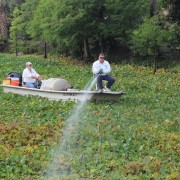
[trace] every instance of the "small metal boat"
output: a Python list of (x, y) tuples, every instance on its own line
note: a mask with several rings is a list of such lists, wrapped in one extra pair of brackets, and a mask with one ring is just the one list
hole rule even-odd
[(1, 84), (0, 86), (2, 87), (5, 93), (11, 93), (21, 95), (28, 95), (39, 96), (47, 98), (50, 100), (73, 100), (77, 101), (77, 100), (81, 101), (88, 100), (109, 100), (118, 101), (123, 94), (125, 94), (125, 92), (124, 91), (116, 92), (104, 92), (94, 91), (76, 90), (71, 89), (66, 91), (57, 91), (51, 90), (35, 89), (24, 87), (14, 86)]

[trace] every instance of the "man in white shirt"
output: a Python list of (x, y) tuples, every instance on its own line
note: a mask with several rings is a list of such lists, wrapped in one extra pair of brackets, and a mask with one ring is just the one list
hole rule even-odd
[(32, 64), (31, 62), (27, 62), (26, 65), (26, 67), (23, 72), (22, 76), (24, 85), (30, 88), (37, 88), (38, 84), (37, 80), (40, 80), (41, 78), (39, 74), (32, 68)]
[[(97, 78), (97, 85), (100, 90), (104, 92), (109, 91), (110, 91), (111, 86), (114, 84), (115, 80), (115, 79), (108, 74), (111, 72), (111, 68), (109, 63), (107, 62), (109, 61), (104, 60), (104, 55), (105, 54), (101, 53), (99, 55), (99, 60), (95, 61), (93, 64), (92, 69), (93, 73)], [(104, 80), (108, 81), (108, 82), (105, 88), (103, 86), (102, 81)]]

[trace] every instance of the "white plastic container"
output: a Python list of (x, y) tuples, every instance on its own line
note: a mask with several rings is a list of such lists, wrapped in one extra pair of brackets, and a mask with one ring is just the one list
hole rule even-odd
[(60, 91), (65, 91), (69, 88), (69, 84), (67, 80), (58, 78), (50, 78), (50, 79), (42, 81), (41, 89), (44, 90)]

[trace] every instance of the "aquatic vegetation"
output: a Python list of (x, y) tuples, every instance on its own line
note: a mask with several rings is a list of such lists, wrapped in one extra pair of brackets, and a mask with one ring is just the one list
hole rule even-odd
[[(107, 179), (178, 179), (179, 175), (179, 157), (180, 153), (179, 142), (180, 138), (179, 129), (180, 106), (179, 85), (179, 73), (170, 73), (161, 68), (154, 76), (151, 69), (147, 67), (124, 65), (112, 65), (113, 70), (111, 75), (116, 78), (116, 82), (112, 89), (115, 91), (124, 89), (128, 93), (118, 102), (89, 102), (83, 110), (79, 112), (77, 129), (73, 133), (68, 145), (70, 148), (66, 155), (64, 164), (69, 172), (66, 179), (80, 178)], [(65, 126), (65, 121), (69, 118), (76, 103), (69, 101), (49, 101), (45, 98), (35, 97), (30, 96), (24, 97), (12, 94), (5, 94), (0, 87), (0, 179), (11, 179), (16, 178), (23, 179), (28, 178), (39, 179), (45, 177), (48, 164), (51, 159), (50, 151), (59, 145), (63, 132), (62, 130)], [(45, 77), (63, 77), (67, 79), (77, 88), (82, 89), (92, 77), (91, 68), (90, 66), (72, 62), (68, 60), (52, 58), (48, 60), (44, 60), (38, 57), (32, 56), (23, 56), (17, 58), (11, 55), (0, 54), (0, 79), (2, 80), (9, 71), (22, 71), (26, 61), (32, 61), (36, 70)]]

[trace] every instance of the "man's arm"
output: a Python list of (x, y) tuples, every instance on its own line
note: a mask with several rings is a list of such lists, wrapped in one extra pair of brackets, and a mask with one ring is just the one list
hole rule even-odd
[(35, 74), (30, 77), (33, 79), (40, 80), (41, 78), (41, 77), (33, 68), (33, 74)]
[(33, 74), (35, 75), (33, 75), (28, 71), (25, 69), (23, 72), (22, 78), (23, 77), (24, 78), (28, 78), (37, 79), (35, 80), (41, 79), (40, 75), (34, 70), (33, 69)]
[(93, 73), (94, 74), (98, 74), (100, 70), (100, 68), (98, 68), (96, 62), (94, 62), (93, 65), (92, 69)]
[(104, 71), (105, 74), (109, 74), (111, 72), (111, 68), (109, 63), (107, 62), (106, 66), (107, 66), (105, 70)]

